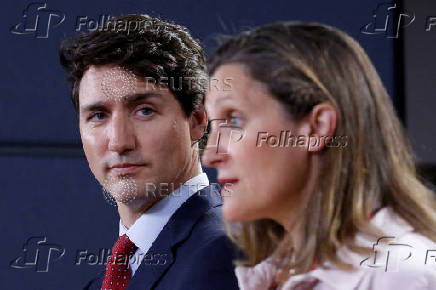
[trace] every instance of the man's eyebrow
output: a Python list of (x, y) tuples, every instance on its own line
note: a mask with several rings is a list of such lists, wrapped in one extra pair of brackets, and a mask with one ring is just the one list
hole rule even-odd
[(98, 101), (98, 102), (83, 106), (84, 107), (81, 107), (80, 111), (85, 112), (92, 111), (105, 110), (106, 108), (106, 103), (101, 101)]
[[(161, 96), (160, 94), (154, 93), (139, 93), (137, 94), (133, 94), (122, 97), (123, 102), (127, 104), (135, 103), (141, 101), (154, 97), (156, 97), (160, 98)], [(97, 101), (97, 102), (87, 105), (83, 106), (81, 109), (82, 112), (105, 110), (107, 109), (107, 103), (103, 101)]]
[(133, 103), (141, 101), (154, 97), (161, 98), (161, 95), (157, 93), (136, 93), (138, 94), (133, 94), (125, 96), (122, 98), (124, 103)]

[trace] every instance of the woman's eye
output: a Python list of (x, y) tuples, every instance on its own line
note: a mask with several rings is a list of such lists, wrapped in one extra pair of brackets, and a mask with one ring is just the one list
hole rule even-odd
[(230, 121), (231, 125), (235, 127), (241, 127), (242, 125), (242, 121), (240, 117), (235, 116), (231, 116)]

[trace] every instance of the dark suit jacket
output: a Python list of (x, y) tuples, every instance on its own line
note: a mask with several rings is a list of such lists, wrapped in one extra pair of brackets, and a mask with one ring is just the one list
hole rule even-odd
[[(226, 236), (221, 219), (221, 208), (222, 202), (218, 187), (213, 185), (205, 188), (190, 197), (172, 216), (155, 241), (130, 281), (127, 289), (200, 290), (217, 290), (238, 289), (237, 280), (234, 273), (234, 267), (232, 261), (237, 253), (235, 248)], [(100, 289), (105, 271), (103, 271), (87, 284), (84, 289)]]

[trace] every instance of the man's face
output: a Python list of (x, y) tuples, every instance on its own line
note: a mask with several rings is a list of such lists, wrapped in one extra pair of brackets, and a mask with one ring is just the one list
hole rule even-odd
[[(132, 73), (114, 65), (92, 66), (84, 73), (79, 89), (80, 132), (84, 150), (91, 170), (102, 186), (113, 195), (118, 202), (127, 202), (133, 199), (144, 199), (149, 202), (156, 199), (148, 193), (153, 192), (155, 188), (162, 188), (162, 194), (172, 192), (172, 182), (176, 188), (186, 180), (186, 174), (195, 163), (196, 152), (192, 150), (191, 142), (198, 136), (191, 136), (191, 118), (186, 117), (179, 103), (169, 89), (161, 88), (146, 82)], [(164, 183), (170, 183), (169, 188), (166, 193)]]

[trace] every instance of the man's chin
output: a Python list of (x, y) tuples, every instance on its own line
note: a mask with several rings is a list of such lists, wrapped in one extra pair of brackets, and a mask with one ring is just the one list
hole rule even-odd
[(108, 176), (101, 184), (106, 191), (114, 198), (116, 202), (124, 203), (128, 203), (136, 199), (139, 195), (139, 190), (138, 185), (135, 179), (130, 176)]
[(139, 204), (153, 204), (162, 198), (157, 189), (155, 182), (148, 180), (142, 179), (128, 175), (109, 175), (101, 182), (100, 182), (103, 187), (104, 191), (110, 195), (111, 199), (114, 199), (117, 203), (130, 204), (134, 201)]
[(160, 200), (163, 198), (158, 195), (159, 194), (153, 193), (142, 192), (138, 192), (134, 195), (131, 195), (127, 196), (125, 192), (121, 192), (123, 193), (117, 193), (113, 196), (118, 206), (122, 204), (126, 206), (144, 210), (149, 208), (151, 207)]

